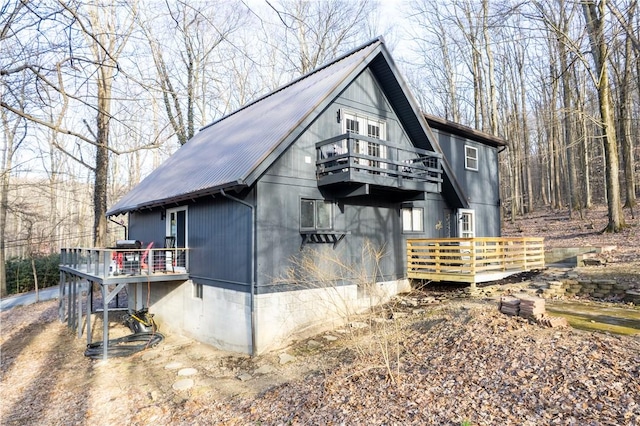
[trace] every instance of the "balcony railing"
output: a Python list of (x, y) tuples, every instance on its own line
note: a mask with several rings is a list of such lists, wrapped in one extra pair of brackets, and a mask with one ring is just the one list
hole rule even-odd
[(63, 271), (82, 276), (86, 278), (113, 281), (129, 281), (133, 282), (139, 279), (146, 279), (151, 276), (167, 278), (167, 275), (186, 275), (188, 271), (188, 250), (184, 248), (136, 249), (107, 249), (85, 248), (62, 248), (59, 267)]
[(545, 268), (543, 238), (497, 238), (407, 239), (407, 272), (408, 278), (438, 281), (463, 282), (473, 283), (498, 280), (517, 273)]
[(358, 183), (369, 184), (406, 190), (437, 192), (441, 192), (442, 175), (441, 154), (412, 147), (401, 146), (391, 142), (373, 138), (358, 134), (347, 132), (347, 133), (316, 143), (316, 161), (318, 182), (319, 186), (341, 183)]

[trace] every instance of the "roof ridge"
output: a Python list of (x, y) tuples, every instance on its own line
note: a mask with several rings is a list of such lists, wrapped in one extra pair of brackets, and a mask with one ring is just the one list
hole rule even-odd
[(214, 125), (263, 100), (287, 88), (292, 86), (309, 77), (341, 61), (375, 43), (378, 42), (385, 44), (382, 36), (377, 36), (377, 37), (349, 51), (335, 59), (293, 80), (288, 83), (273, 90), (251, 101), (243, 106), (224, 116), (200, 128), (199, 132)]

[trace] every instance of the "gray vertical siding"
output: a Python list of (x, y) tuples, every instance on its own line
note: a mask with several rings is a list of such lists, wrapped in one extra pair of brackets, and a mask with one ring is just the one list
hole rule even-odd
[[(480, 237), (491, 236), (499, 236), (501, 232), (500, 218), (499, 195), (498, 157), (497, 148), (459, 137), (440, 130), (433, 130), (438, 138), (444, 154), (450, 163), (460, 184), (468, 197), (470, 208), (476, 211), (476, 236)], [(465, 144), (477, 148), (478, 152), (478, 171), (465, 170)]]
[(190, 274), (194, 281), (209, 285), (214, 285), (244, 291), (249, 291), (251, 274), (251, 224), (252, 220), (251, 211), (247, 206), (220, 196), (196, 203), (189, 206), (189, 228)]
[[(402, 230), (400, 201), (390, 202), (385, 195), (374, 195), (336, 200), (330, 190), (318, 190), (315, 163), (315, 143), (342, 133), (342, 125), (337, 118), (338, 109), (343, 109), (384, 119), (387, 124), (387, 139), (408, 146), (412, 145), (371, 72), (366, 70), (331, 104), (263, 176), (257, 185), (258, 227), (257, 257), (258, 261), (258, 292), (278, 291), (291, 287), (280, 284), (297, 259), (306, 254), (314, 253), (318, 261), (328, 258), (336, 258), (350, 265), (357, 265), (363, 261), (363, 249), (367, 244), (384, 253), (376, 272), (378, 281), (405, 277), (406, 237), (441, 237), (446, 227), (436, 227), (437, 222), (444, 220), (447, 206), (440, 194), (428, 194), (427, 200), (414, 202), (414, 206), (425, 208), (425, 232), (404, 234)], [(300, 218), (300, 198), (324, 199), (334, 201), (334, 230), (349, 232), (345, 239), (334, 249), (331, 244), (308, 244), (301, 251)], [(374, 266), (370, 265), (364, 270), (375, 271)]]
[(129, 227), (128, 234), (130, 239), (141, 240), (145, 247), (150, 242), (154, 242), (154, 247), (156, 248), (164, 246), (164, 238), (166, 234), (166, 224), (160, 209), (154, 209), (129, 213)]

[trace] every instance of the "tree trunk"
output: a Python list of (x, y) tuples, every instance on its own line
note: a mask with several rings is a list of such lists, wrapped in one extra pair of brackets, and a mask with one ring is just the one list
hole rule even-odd
[(596, 70), (596, 84), (601, 118), (602, 138), (604, 150), (606, 170), (605, 174), (607, 195), (608, 213), (608, 224), (604, 231), (608, 232), (619, 232), (626, 226), (621, 207), (619, 177), (619, 164), (617, 144), (607, 64), (608, 48), (604, 35), (604, 14), (606, 6), (606, 0), (601, 0), (598, 5), (592, 0), (588, 0), (583, 3), (583, 8), (592, 49), (591, 48)]
[[(627, 33), (625, 44), (624, 67), (620, 90), (620, 99), (619, 103), (620, 111), (620, 128), (619, 134), (621, 138), (621, 142), (623, 154), (625, 183), (626, 191), (626, 199), (624, 207), (630, 208), (633, 213), (633, 208), (636, 204), (635, 185), (635, 178), (634, 173), (635, 167), (634, 150), (632, 138), (632, 128), (631, 121), (632, 107), (630, 94), (632, 89), (631, 86), (632, 71), (631, 66), (633, 55), (631, 38)], [(630, 25), (633, 21), (634, 11), (636, 3), (634, 2), (630, 8), (628, 14), (628, 21)]]

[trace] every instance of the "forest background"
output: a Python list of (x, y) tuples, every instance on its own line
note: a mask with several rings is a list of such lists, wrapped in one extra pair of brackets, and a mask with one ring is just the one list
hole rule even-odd
[[(0, 117), (2, 128), (0, 175), (0, 293), (28, 290), (38, 280), (35, 271), (51, 265), (54, 282), (57, 278), (56, 255), (61, 247), (105, 246), (122, 235), (122, 227), (106, 219), (105, 210), (205, 125), (381, 34), (423, 111), (504, 138), (509, 145), (500, 155), (501, 201), (506, 221), (540, 208), (563, 209), (573, 216), (596, 204), (607, 204), (609, 233), (625, 228), (623, 205), (632, 211), (636, 203), (636, 150), (639, 144), (640, 88), (640, 22), (636, 0), (545, 0), (527, 1), (451, 0), (436, 3), (429, 0), (385, 1), (220, 0), (216, 1), (158, 0), (3, 0), (0, 7)], [(11, 274), (18, 274), (16, 266), (26, 264), (34, 274), (22, 287), (7, 287), (7, 264)]]

